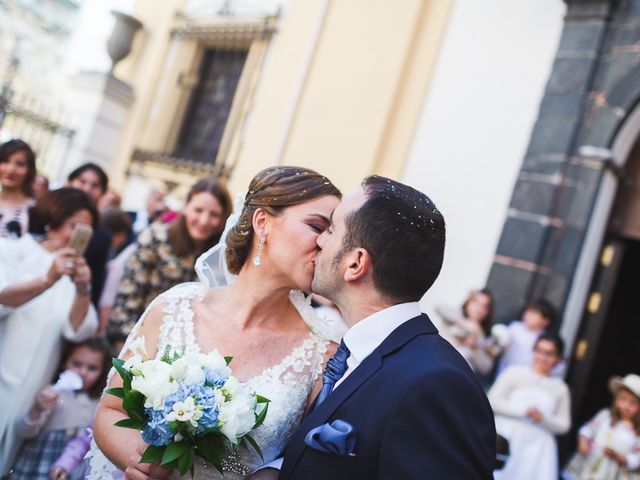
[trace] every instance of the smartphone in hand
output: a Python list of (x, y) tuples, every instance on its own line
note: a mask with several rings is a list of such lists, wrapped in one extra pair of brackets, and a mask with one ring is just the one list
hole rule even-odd
[(68, 246), (74, 249), (78, 256), (83, 256), (89, 243), (93, 232), (92, 228), (88, 225), (80, 223), (75, 225)]

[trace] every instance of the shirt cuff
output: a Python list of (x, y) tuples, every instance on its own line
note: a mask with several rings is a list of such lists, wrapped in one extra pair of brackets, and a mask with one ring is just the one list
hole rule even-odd
[(282, 469), (282, 466), (284, 458), (283, 457), (279, 457), (279, 458), (267, 463), (256, 469), (253, 473), (269, 468), (279, 471)]

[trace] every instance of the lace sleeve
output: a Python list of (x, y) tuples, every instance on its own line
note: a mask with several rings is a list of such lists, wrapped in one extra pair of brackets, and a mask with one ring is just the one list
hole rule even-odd
[[(195, 298), (202, 296), (206, 288), (203, 284), (193, 282), (180, 284), (166, 291), (151, 302), (132, 329), (118, 357), (123, 358), (128, 354), (131, 344), (139, 335), (145, 322), (151, 315), (160, 317), (158, 338), (153, 350), (147, 345), (148, 352), (155, 350), (157, 356), (161, 355), (167, 347), (180, 352), (196, 350), (197, 346), (194, 334), (193, 313), (189, 303)], [(107, 379), (107, 386), (111, 381), (116, 369), (112, 368)]]

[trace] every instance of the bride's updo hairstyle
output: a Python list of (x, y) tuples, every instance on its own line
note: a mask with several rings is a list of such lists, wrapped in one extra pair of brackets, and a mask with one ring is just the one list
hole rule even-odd
[(243, 209), (236, 224), (229, 232), (226, 238), (227, 249), (225, 253), (229, 273), (238, 274), (245, 263), (251, 250), (254, 234), (252, 223), (254, 212), (260, 207), (271, 216), (279, 216), (286, 208), (304, 203), (325, 196), (334, 196), (341, 199), (341, 192), (325, 177), (312, 170), (300, 167), (280, 166), (267, 168), (258, 173), (251, 182), (245, 198)]

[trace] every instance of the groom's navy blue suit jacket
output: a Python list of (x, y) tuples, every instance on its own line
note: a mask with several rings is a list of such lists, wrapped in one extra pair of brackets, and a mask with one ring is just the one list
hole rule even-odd
[[(315, 480), (429, 479), (442, 480), (491, 479), (495, 460), (496, 440), (493, 413), (483, 390), (467, 363), (451, 345), (441, 337), (426, 315), (421, 315), (402, 324), (343, 381), (326, 399), (306, 417), (286, 448), (280, 479)], [(344, 420), (353, 426), (357, 433), (355, 456), (342, 456), (321, 452), (305, 445), (304, 438), (311, 429), (337, 419)]]

